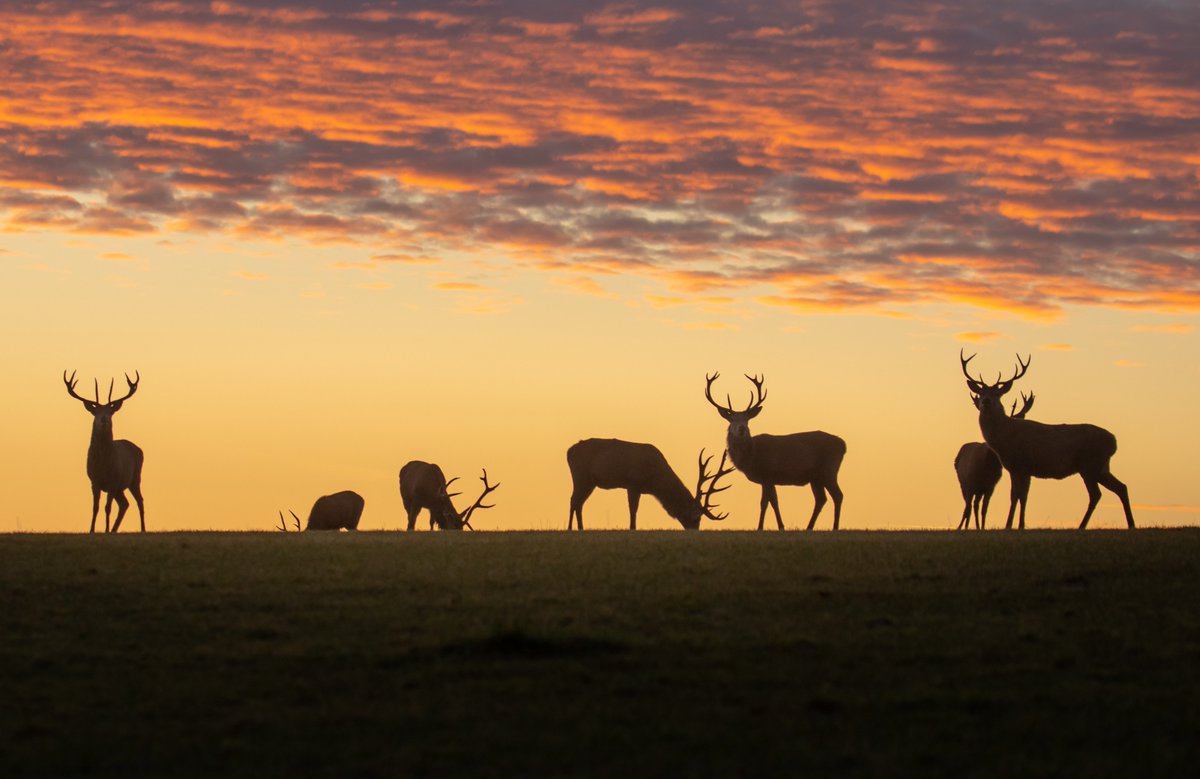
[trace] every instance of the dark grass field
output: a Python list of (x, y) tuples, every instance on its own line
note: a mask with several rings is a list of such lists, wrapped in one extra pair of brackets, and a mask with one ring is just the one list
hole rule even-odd
[(0, 535), (0, 776), (750, 776), (926, 773), (936, 775), (1192, 775), (1200, 752), (1200, 530), (1130, 532), (840, 533), (564, 533), (158, 534), (111, 537)]

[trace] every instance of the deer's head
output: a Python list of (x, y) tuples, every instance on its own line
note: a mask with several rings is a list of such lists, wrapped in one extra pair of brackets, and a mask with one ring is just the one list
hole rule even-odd
[(95, 400), (90, 400), (79, 395), (75, 390), (76, 383), (75, 372), (68, 378), (64, 370), (63, 377), (64, 383), (70, 396), (80, 401), (88, 412), (94, 416), (94, 428), (102, 432), (111, 433), (112, 417), (122, 406), (124, 402), (136, 392), (141, 377), (135, 370), (135, 378), (131, 380), (125, 375), (129, 390), (126, 395), (114, 400), (112, 397), (115, 381), (111, 381), (107, 402), (100, 402), (98, 380), (94, 380), (95, 386)]
[[(987, 383), (982, 377), (976, 378), (971, 376), (968, 371), (968, 364), (976, 355), (966, 358), (960, 349), (960, 362), (969, 389), (972, 394), (972, 403), (982, 412), (1004, 414), (1002, 397), (1011, 389), (1013, 384), (1025, 374), (1031, 361), (1031, 356), (1023, 360), (1017, 355), (1018, 366), (1011, 378), (1005, 380), (999, 374), (995, 383)], [(1016, 411), (1016, 403), (1013, 404), (1013, 417), (1023, 418), (1032, 406), (1034, 398), (1031, 394), (1026, 400), (1023, 395), (1025, 406), (1018, 415)]]
[(733, 467), (726, 468), (728, 450), (724, 452), (717, 470), (710, 474), (707, 468), (713, 456), (706, 457), (703, 449), (699, 457), (699, 474), (694, 499), (694, 504), (687, 516), (679, 520), (685, 529), (690, 530), (699, 529), (701, 519), (706, 518), (715, 521), (723, 521), (729, 514), (719, 514), (714, 510), (719, 507), (711, 501), (715, 494), (728, 489), (728, 485), (717, 487), (718, 481), (726, 475), (733, 472)]
[(758, 376), (752, 377), (746, 374), (746, 378), (754, 384), (754, 390), (750, 402), (746, 408), (740, 411), (733, 409), (731, 399), (727, 393), (727, 405), (721, 405), (713, 399), (711, 391), (712, 385), (719, 376), (719, 372), (706, 377), (706, 398), (717, 410), (720, 415), (729, 423), (728, 433), (731, 438), (750, 438), (749, 421), (758, 415), (766, 398), (766, 393), (763, 387), (764, 377)]
[(442, 530), (460, 530), (464, 528), (473, 529), (470, 524), (470, 518), (475, 510), (492, 508), (496, 504), (482, 504), (483, 499), (490, 493), (499, 487), (499, 483), (494, 485), (489, 484), (486, 469), (483, 469), (481, 478), (484, 488), (482, 493), (473, 504), (461, 512), (454, 509), (451, 498), (462, 493), (448, 493), (448, 486), (458, 479), (455, 476), (446, 482), (442, 489), (444, 500), (436, 514), (435, 521)]

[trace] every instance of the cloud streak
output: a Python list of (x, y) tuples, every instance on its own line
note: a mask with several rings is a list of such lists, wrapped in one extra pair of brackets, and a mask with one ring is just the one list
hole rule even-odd
[(1163, 311), (1200, 310), (1200, 64), (1192, 50), (1200, 22), (1195, 4), (1169, 2), (957, 3), (882, 0), (868, 9), (837, 2), (784, 3), (407, 3), (394, 11), (364, 2), (76, 3), (6, 2), (0, 17), (0, 160), (0, 220), (6, 230), (112, 234), (219, 233), (250, 239), (289, 237), (366, 245), (377, 262), (430, 262), (451, 254), (488, 252), (574, 279), (627, 272), (655, 277), (679, 294), (713, 296), (747, 289), (761, 303), (802, 311), (879, 310), (932, 303), (957, 303), (1044, 319), (1077, 304)]

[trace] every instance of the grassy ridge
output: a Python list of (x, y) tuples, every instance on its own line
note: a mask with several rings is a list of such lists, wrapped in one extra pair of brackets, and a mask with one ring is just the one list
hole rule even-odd
[(725, 776), (805, 770), (870, 773), (933, 769), (999, 776), (1015, 773), (1181, 773), (1195, 766), (1200, 719), (1200, 531), (1117, 532), (751, 534), (747, 533), (182, 534), (0, 537), (0, 718), (0, 774), (19, 775), (426, 775), (604, 775), (623, 773)]

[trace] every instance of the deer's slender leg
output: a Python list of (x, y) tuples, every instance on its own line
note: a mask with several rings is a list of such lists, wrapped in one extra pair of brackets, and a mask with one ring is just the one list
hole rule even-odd
[[(571, 516), (577, 519), (577, 526), (579, 530), (583, 530), (582, 509), (583, 505), (593, 492), (595, 486), (577, 486), (574, 487), (570, 502), (571, 508)], [(571, 519), (569, 516), (568, 530), (571, 530)]]
[(982, 495), (981, 509), (979, 514), (977, 517), (977, 529), (983, 530), (986, 525), (986, 516), (991, 497), (991, 492), (987, 492)]
[(114, 494), (110, 492), (110, 498), (115, 499), (118, 506), (118, 512), (112, 528), (113, 533), (118, 532), (120, 525), (129, 506), (129, 502), (122, 489)]
[(1127, 488), (1125, 484), (1118, 479), (1111, 472), (1106, 474), (1098, 479), (1099, 483), (1117, 495), (1121, 501), (1127, 521), (1128, 528), (1134, 529), (1135, 525)]
[(100, 494), (101, 490), (98, 486), (93, 485), (92, 489), (93, 503), (93, 509), (90, 529), (88, 533), (94, 533), (99, 507)]
[(957, 528), (957, 530), (969, 529), (969, 520), (971, 515), (973, 502), (972, 497), (964, 487), (963, 491), (964, 495), (964, 508), (961, 520)]
[(628, 502), (630, 513), (630, 530), (636, 530), (636, 516), (640, 500), (641, 494), (633, 490), (627, 490)]
[(140, 483), (136, 481), (130, 486), (130, 491), (134, 498), (139, 513), (140, 527), (141, 532), (146, 532), (144, 513), (144, 503), (142, 494), (140, 488)]
[(1005, 529), (1012, 529), (1014, 516), (1019, 501), (1021, 517), (1020, 528), (1024, 527), (1024, 504), (1029, 490), (1030, 476), (1010, 472), (1011, 489), (1010, 494), (1010, 505)]
[(776, 485), (772, 484), (769, 487), (768, 500), (776, 518), (778, 530), (784, 530), (784, 525), (781, 518)]
[(812, 530), (823, 507), (827, 501), (827, 499), (824, 488), (819, 482), (814, 481), (811, 486), (814, 498), (814, 508), (807, 527), (808, 530)]
[(1101, 491), (1096, 480), (1085, 476), (1083, 478), (1088, 495), (1089, 500), (1088, 505), (1080, 525), (1080, 529), (1085, 529), (1096, 506), (1101, 496)]
[(414, 506), (407, 509), (407, 530), (412, 532), (415, 528), (416, 520), (421, 508), (418, 506)]
[(760, 501), (760, 513), (757, 530), (762, 531), (764, 527), (764, 522), (767, 508), (769, 504), (769, 490), (771, 489), (770, 485), (763, 484), (762, 487)]
[(832, 499), (834, 507), (834, 511), (833, 530), (839, 529), (840, 521), (840, 515), (843, 499), (843, 493), (837, 483), (836, 476), (826, 487)]
[(108, 492), (105, 507), (105, 533), (114, 532), (116, 531), (110, 528), (110, 515), (114, 497), (114, 493)]

